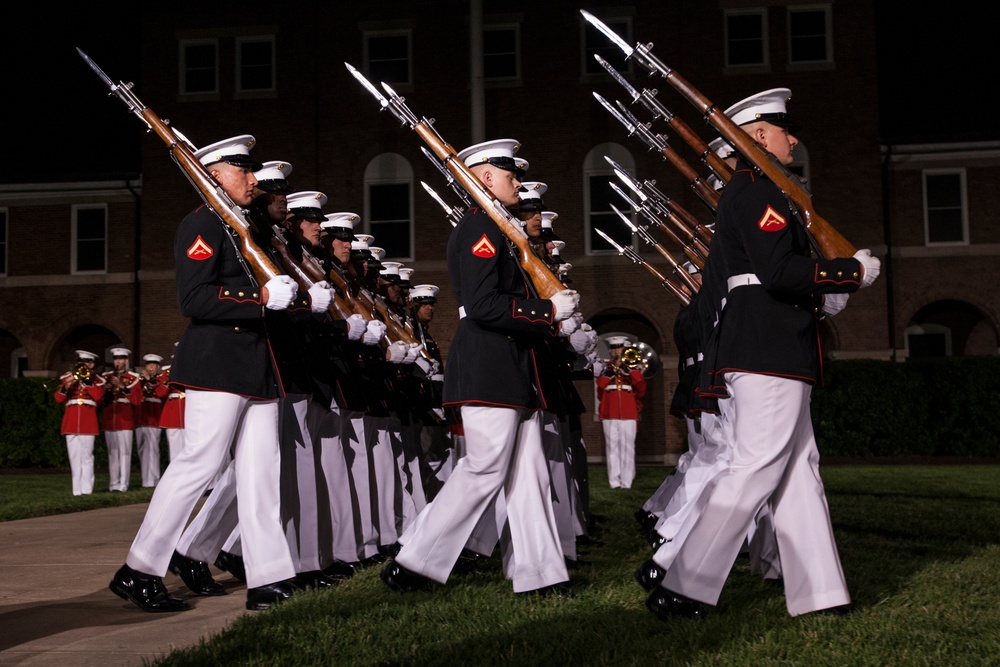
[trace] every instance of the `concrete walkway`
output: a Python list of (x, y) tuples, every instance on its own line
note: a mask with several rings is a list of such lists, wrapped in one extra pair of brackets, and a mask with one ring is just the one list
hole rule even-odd
[(220, 632), (237, 617), (245, 613), (245, 585), (212, 567), (217, 579), (230, 593), (219, 597), (194, 597), (177, 576), (169, 574), (163, 578), (168, 590), (192, 604), (193, 609), (176, 613), (146, 613), (115, 595), (107, 588), (112, 575), (122, 564), (148, 505), (143, 504), (17, 521), (0, 522), (0, 665), (106, 667), (143, 665), (143, 661), (162, 656), (179, 647), (197, 645), (200, 639)]

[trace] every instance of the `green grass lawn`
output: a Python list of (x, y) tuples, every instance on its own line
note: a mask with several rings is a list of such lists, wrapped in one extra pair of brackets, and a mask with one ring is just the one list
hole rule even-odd
[[(818, 616), (788, 617), (781, 589), (750, 574), (746, 560), (738, 560), (719, 602), (701, 621), (660, 621), (644, 608), (645, 593), (634, 581), (631, 572), (651, 554), (632, 515), (670, 470), (642, 467), (632, 490), (609, 490), (603, 468), (591, 468), (593, 510), (606, 518), (595, 537), (602, 542), (580, 551), (586, 565), (571, 572), (574, 596), (568, 599), (515, 598), (495, 555), (477, 573), (457, 576), (431, 593), (394, 594), (380, 582), (377, 567), (366, 570), (333, 590), (303, 593), (276, 610), (244, 615), (221, 634), (195, 648), (174, 651), (157, 665), (718, 665), (901, 665), (1000, 665), (1000, 465), (934, 466), (824, 466), (823, 473), (841, 557), (854, 601), (854, 610), (847, 617)], [(9, 516), (13, 483), (19, 484), (18, 496), (31, 491), (22, 475), (0, 476), (0, 516)], [(68, 497), (69, 480), (64, 477), (61, 485), (42, 479), (52, 496), (61, 487)], [(113, 495), (124, 502), (140, 491)]]
[(71, 478), (68, 472), (57, 471), (36, 473), (30, 472), (11, 471), (0, 475), (0, 521), (14, 520), (147, 502), (151, 498), (153, 489), (141, 488), (141, 475), (136, 471), (130, 476), (129, 492), (109, 492), (109, 477), (107, 472), (96, 472), (93, 493), (89, 495), (73, 496)]

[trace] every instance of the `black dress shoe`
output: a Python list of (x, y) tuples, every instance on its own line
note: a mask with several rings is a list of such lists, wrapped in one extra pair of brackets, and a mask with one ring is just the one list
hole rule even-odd
[(646, 603), (648, 609), (661, 619), (667, 620), (677, 617), (699, 619), (703, 617), (703, 611), (701, 603), (658, 586), (647, 598)]
[(563, 599), (573, 597), (570, 587), (570, 582), (563, 582), (532, 590), (516, 593), (516, 596), (523, 597), (556, 598)]
[(467, 548), (464, 548), (452, 569), (452, 575), (475, 575), (480, 573), (479, 567), (481, 562), (487, 558), (486, 556)]
[(646, 538), (650, 547), (654, 553), (661, 547), (669, 541), (655, 530), (650, 530)]
[(380, 572), (380, 577), (385, 584), (391, 589), (400, 593), (418, 591), (430, 591), (433, 586), (433, 581), (421, 575), (411, 571), (400, 565), (393, 560)]
[(358, 565), (359, 569), (364, 569), (386, 562), (387, 557), (380, 553), (378, 553), (358, 561)]
[(216, 596), (224, 595), (227, 593), (223, 586), (214, 580), (206, 562), (189, 559), (175, 551), (168, 566), (169, 571), (179, 576), (190, 590), (197, 595)]
[(293, 584), (291, 580), (277, 582), (260, 587), (250, 588), (247, 591), (247, 596), (246, 609), (253, 611), (259, 611), (271, 609), (281, 603), (287, 601), (298, 589)]
[(338, 581), (342, 581), (351, 577), (355, 574), (356, 570), (352, 564), (343, 561), (335, 560), (331, 565), (323, 569), (323, 574), (329, 578)]
[(659, 566), (652, 560), (648, 560), (634, 572), (634, 577), (641, 587), (649, 593), (658, 587), (666, 573), (664, 569)]
[(340, 583), (341, 579), (335, 579), (326, 575), (323, 571), (318, 570), (299, 573), (292, 579), (292, 584), (297, 588), (303, 590), (316, 590), (332, 588)]
[(224, 551), (220, 551), (215, 562), (215, 566), (221, 570), (227, 572), (241, 582), (246, 583), (246, 577), (243, 557)]
[(378, 550), (379, 554), (387, 559), (395, 557), (401, 548), (401, 546), (398, 542), (390, 545), (379, 545)]
[(641, 508), (635, 512), (634, 516), (640, 527), (643, 531), (648, 533), (649, 531), (654, 529), (656, 524), (658, 521), (658, 517), (654, 514)]
[(124, 564), (115, 574), (109, 585), (109, 589), (121, 598), (131, 601), (141, 609), (150, 612), (170, 612), (190, 609), (190, 605), (181, 599), (169, 596), (167, 590), (160, 577), (149, 575), (136, 571)]

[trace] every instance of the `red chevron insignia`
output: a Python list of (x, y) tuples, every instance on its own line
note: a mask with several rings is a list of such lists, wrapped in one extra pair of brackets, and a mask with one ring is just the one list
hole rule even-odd
[(214, 251), (203, 239), (200, 234), (195, 241), (187, 250), (187, 256), (191, 259), (199, 261), (209, 259), (214, 255)]
[(764, 231), (771, 232), (779, 231), (785, 228), (787, 223), (785, 218), (777, 212), (769, 205), (764, 214), (757, 223), (759, 228)]
[(485, 234), (484, 234), (478, 242), (472, 246), (472, 254), (478, 257), (485, 258), (495, 257), (496, 253), (496, 250)]

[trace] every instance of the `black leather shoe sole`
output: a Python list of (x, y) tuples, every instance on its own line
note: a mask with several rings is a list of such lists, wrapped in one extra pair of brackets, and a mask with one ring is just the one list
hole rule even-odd
[(191, 609), (188, 603), (180, 599), (169, 596), (165, 587), (159, 577), (143, 577), (127, 566), (123, 566), (115, 575), (109, 584), (109, 590), (121, 598), (130, 601), (144, 611), (156, 613), (181, 611)]
[(246, 609), (253, 611), (262, 611), (270, 609), (288, 600), (298, 589), (290, 582), (279, 582), (277, 583), (255, 588), (248, 589), (247, 596)]

